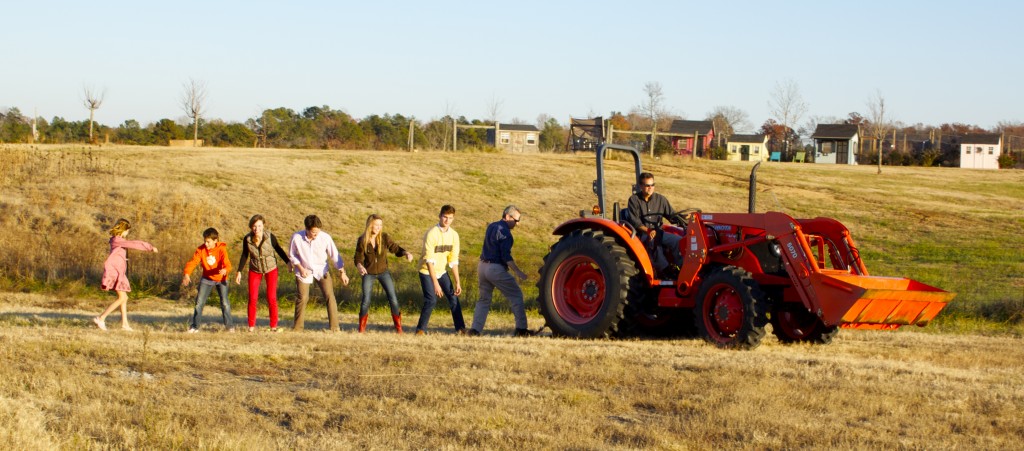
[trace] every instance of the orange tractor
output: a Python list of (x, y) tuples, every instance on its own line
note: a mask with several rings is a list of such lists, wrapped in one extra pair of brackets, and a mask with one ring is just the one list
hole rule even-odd
[(682, 260), (678, 273), (656, 274), (650, 252), (615, 203), (610, 218), (606, 214), (603, 159), (610, 148), (632, 153), (638, 188), (641, 171), (640, 154), (630, 146), (604, 145), (597, 150), (597, 179), (592, 186), (599, 200), (593, 214), (580, 213), (580, 217), (561, 224), (553, 233), (562, 237), (551, 247), (540, 271), (538, 306), (555, 336), (590, 338), (638, 334), (696, 334), (721, 347), (750, 349), (759, 345), (770, 322), (774, 334), (783, 342), (829, 343), (841, 328), (895, 329), (905, 325), (925, 326), (956, 295), (910, 279), (870, 276), (846, 226), (831, 218), (795, 219), (781, 212), (754, 213), (757, 164), (751, 172), (748, 213), (709, 213), (692, 210), (676, 212), (662, 228), (663, 233), (679, 235)]

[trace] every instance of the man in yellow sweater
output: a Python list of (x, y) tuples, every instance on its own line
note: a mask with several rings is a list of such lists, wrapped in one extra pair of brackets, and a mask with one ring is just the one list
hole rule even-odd
[[(432, 311), (436, 304), (438, 297), (443, 296), (447, 299), (451, 311), (456, 333), (464, 334), (466, 329), (461, 306), (458, 296), (462, 294), (462, 289), (458, 270), (460, 246), (459, 235), (451, 226), (454, 220), (455, 208), (450, 205), (444, 205), (440, 210), (438, 223), (425, 233), (422, 263), (419, 274), (424, 301), (416, 331), (416, 335), (425, 335)], [(451, 277), (445, 269), (446, 265), (451, 268)]]

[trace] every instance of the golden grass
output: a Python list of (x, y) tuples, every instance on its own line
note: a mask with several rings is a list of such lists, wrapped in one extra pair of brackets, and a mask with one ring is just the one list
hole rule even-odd
[[(56, 289), (94, 296), (105, 251), (105, 229), (119, 216), (134, 222), (132, 238), (152, 241), (163, 253), (133, 255), (131, 273), (137, 293), (188, 298), (178, 290), (179, 270), (201, 239), (201, 230), (216, 226), (236, 259), (249, 215), (263, 213), (270, 229), (286, 240), (307, 214), (319, 214), (345, 255), (349, 257), (368, 214), (382, 213), (386, 228), (401, 244), (418, 252), (423, 232), (435, 221), (440, 204), (451, 203), (459, 209), (454, 226), (463, 238), (462, 270), (469, 300), (475, 298), (475, 264), (485, 224), (496, 219), (503, 205), (516, 202), (524, 211), (524, 222), (516, 229), (516, 254), (521, 266), (533, 275), (554, 238), (551, 229), (596, 202), (590, 188), (594, 175), (593, 155), (344, 151), (257, 149), (186, 149), (155, 147), (0, 146), (0, 215), (3, 286), (15, 290)], [(1022, 332), (1024, 303), (1024, 172), (963, 170), (948, 168), (888, 167), (878, 176), (874, 167), (800, 164), (767, 164), (760, 169), (758, 210), (782, 211), (797, 217), (830, 216), (850, 227), (872, 274), (910, 277), (960, 294), (938, 323), (949, 330)], [(658, 190), (666, 194), (677, 208), (696, 207), (711, 212), (746, 211), (748, 162), (692, 161), (667, 157), (643, 163), (658, 176)], [(617, 157), (608, 163), (610, 201), (626, 202), (632, 164)], [(404, 304), (415, 309), (420, 289), (411, 265), (395, 261), (394, 270)], [(295, 298), (292, 279), (286, 275), (281, 284), (285, 302)], [(358, 294), (344, 288), (340, 298), (351, 301)], [(528, 300), (536, 294), (531, 281), (526, 286)], [(238, 299), (243, 291), (234, 289), (231, 297)]]
[[(391, 334), (383, 311), (373, 315), (374, 328), (364, 336), (352, 332), (355, 315), (345, 314), (343, 332), (222, 333), (185, 334), (167, 324), (184, 322), (189, 310), (151, 297), (133, 305), (135, 332), (101, 332), (89, 326), (89, 318), (104, 302), (55, 309), (53, 297), (35, 294), (0, 294), (0, 354), (0, 439), (13, 448), (167, 448), (266, 449), (355, 448), (442, 449), (553, 449), (656, 448), (664, 449), (915, 448), (1015, 449), (1024, 431), (1024, 344), (1020, 338), (846, 331), (830, 346), (783, 346), (772, 340), (751, 353), (720, 350), (697, 340), (581, 341), (540, 337), (520, 339), (491, 334), (480, 338), (458, 337), (445, 330), (423, 337)], [(498, 331), (511, 328), (511, 318), (500, 314), (494, 321)], [(325, 319), (321, 308), (312, 317)]]
[[(435, 312), (429, 337), (395, 336), (378, 292), (369, 335), (352, 334), (357, 286), (339, 289), (345, 333), (183, 334), (193, 295), (177, 287), (181, 269), (208, 226), (218, 227), (236, 261), (249, 215), (264, 213), (269, 228), (285, 240), (307, 214), (319, 214), (347, 258), (368, 214), (382, 213), (386, 230), (415, 252), (442, 203), (458, 207), (455, 225), (463, 240), (464, 303), (470, 316), (476, 293), (475, 264), (484, 227), (510, 202), (522, 207), (525, 221), (516, 229), (516, 257), (532, 279), (524, 284), (531, 327), (540, 327), (532, 284), (554, 227), (592, 205), (593, 155), (519, 155), (471, 153), (101, 147), (0, 146), (0, 288), (0, 362), (0, 442), (15, 448), (549, 448), (572, 449), (619, 448), (1013, 448), (1024, 435), (1021, 340), (1024, 305), (1024, 173), (911, 168), (837, 167), (772, 163), (761, 168), (758, 210), (780, 210), (798, 217), (832, 216), (851, 229), (873, 274), (911, 277), (961, 294), (947, 310), (926, 329), (895, 333), (844, 331), (831, 346), (782, 346), (772, 339), (753, 352), (725, 352), (693, 340), (601, 341), (504, 338), (514, 327), (500, 300), (482, 340), (451, 336), (449, 315), (442, 307)], [(746, 211), (747, 163), (661, 159), (644, 163), (677, 208), (698, 207), (706, 211)], [(138, 331), (99, 333), (88, 321), (113, 299), (96, 288), (106, 252), (106, 229), (120, 216), (133, 221), (132, 238), (150, 241), (162, 250), (159, 254), (132, 253), (130, 316)], [(396, 259), (392, 262), (407, 327), (418, 318), (420, 295), (414, 267)], [(617, 158), (607, 166), (612, 199), (625, 203), (632, 164)], [(282, 277), (282, 325), (290, 326), (293, 278)], [(244, 287), (231, 286), (236, 322), (244, 318)], [(317, 308), (311, 327), (324, 326), (327, 314)], [(207, 324), (219, 315), (215, 304), (207, 309)]]

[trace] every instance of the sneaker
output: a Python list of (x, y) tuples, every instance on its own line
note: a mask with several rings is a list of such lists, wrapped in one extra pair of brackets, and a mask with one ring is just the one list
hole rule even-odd
[(94, 317), (92, 320), (97, 326), (100, 329), (105, 331), (108, 329), (107, 328), (104, 321), (98, 317)]
[(249, 327), (247, 331), (251, 333), (256, 331), (256, 328), (254, 327)]
[(228, 327), (227, 332), (233, 333), (234, 331), (235, 333), (235, 328), (233, 327), (229, 328)]
[(528, 337), (533, 335), (531, 331), (528, 329), (524, 329), (517, 328), (514, 332), (514, 336), (517, 337)]
[(122, 330), (127, 331), (132, 331), (135, 330), (128, 325), (122, 325)]
[(468, 336), (480, 336), (480, 332), (475, 329), (469, 329), (467, 333), (465, 334)]
[(415, 333), (415, 335), (419, 336), (424, 335), (426, 335), (425, 331), (417, 329)]
[(274, 333), (278, 333), (281, 332), (281, 329), (277, 327), (272, 327), (274, 328), (270, 328), (270, 331)]
[(199, 330), (195, 328), (191, 328), (186, 332), (189, 333), (197, 333), (198, 331)]

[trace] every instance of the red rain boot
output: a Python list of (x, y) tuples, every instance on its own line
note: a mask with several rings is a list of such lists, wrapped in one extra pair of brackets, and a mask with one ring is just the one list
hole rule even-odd
[(396, 332), (396, 333), (401, 334), (403, 333), (401, 322), (401, 316), (400, 314), (398, 315), (392, 315)]
[(360, 316), (359, 320), (358, 331), (360, 333), (364, 333), (366, 329), (367, 325), (368, 316), (363, 315), (365, 316)]

